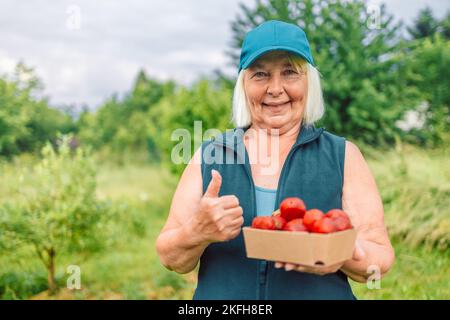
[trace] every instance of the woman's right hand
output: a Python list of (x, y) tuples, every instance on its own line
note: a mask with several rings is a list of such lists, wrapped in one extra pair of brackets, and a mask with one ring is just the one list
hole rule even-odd
[(243, 210), (239, 203), (238, 198), (234, 195), (227, 195), (219, 197), (219, 193), (222, 181), (222, 177), (218, 171), (212, 170), (212, 178), (208, 187), (205, 193), (202, 197), (200, 201), (198, 214), (195, 215), (190, 222), (192, 231), (196, 237), (199, 237), (199, 242), (205, 244), (226, 241), (233, 239), (239, 235), (242, 226), (244, 222), (243, 215)]

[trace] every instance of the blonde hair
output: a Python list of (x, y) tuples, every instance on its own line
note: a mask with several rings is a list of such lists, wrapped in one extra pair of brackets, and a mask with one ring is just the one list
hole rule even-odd
[[(305, 73), (307, 77), (307, 99), (302, 122), (307, 125), (311, 125), (322, 118), (324, 111), (324, 106), (323, 95), (320, 80), (320, 75), (317, 69), (303, 59), (295, 55), (288, 53), (287, 59), (297, 71)], [(244, 74), (246, 70), (242, 69), (239, 73), (234, 89), (232, 108), (232, 121), (236, 127), (247, 127), (252, 123), (250, 110), (248, 106), (244, 86)]]

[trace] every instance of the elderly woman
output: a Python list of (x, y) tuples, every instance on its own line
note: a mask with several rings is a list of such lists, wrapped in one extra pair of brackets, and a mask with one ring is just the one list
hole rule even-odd
[[(180, 273), (191, 272), (200, 261), (197, 287), (193, 299), (355, 299), (347, 278), (363, 283), (371, 276), (381, 276), (389, 270), (394, 260), (394, 254), (383, 219), (383, 206), (373, 177), (357, 145), (313, 125), (324, 113), (319, 74), (315, 67), (305, 33), (298, 26), (274, 20), (261, 24), (246, 35), (241, 52), (239, 72), (233, 98), (233, 119), (237, 128), (204, 143), (196, 152), (184, 171), (174, 195), (167, 222), (157, 240), (157, 250), (164, 267)], [(281, 262), (272, 262), (246, 258), (241, 227), (250, 225), (255, 215), (270, 215), (285, 197), (300, 197), (309, 208), (318, 208), (325, 212), (333, 208), (341, 208), (348, 213), (357, 232), (357, 239), (352, 259), (329, 267), (310, 267)], [(261, 149), (266, 151), (269, 162), (260, 160)]]

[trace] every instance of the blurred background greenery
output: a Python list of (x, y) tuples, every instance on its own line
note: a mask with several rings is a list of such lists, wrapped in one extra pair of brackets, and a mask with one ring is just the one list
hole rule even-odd
[[(78, 115), (56, 108), (41, 96), (43, 83), (26, 63), (20, 62), (13, 73), (0, 76), (0, 299), (190, 299), (196, 284), (196, 272), (182, 276), (165, 270), (160, 264), (154, 248), (156, 238), (167, 216), (172, 195), (184, 166), (174, 164), (170, 159), (172, 147), (179, 141), (171, 141), (171, 133), (178, 128), (186, 128), (193, 134), (194, 121), (202, 121), (203, 130), (210, 128), (231, 129), (230, 117), (232, 92), (235, 79), (218, 72), (201, 78), (190, 85), (158, 80), (140, 70), (130, 89), (122, 98), (112, 94), (96, 111), (86, 109)], [(385, 7), (381, 6), (379, 27), (369, 26), (367, 4), (363, 1), (273, 0), (256, 2), (253, 6), (240, 5), (240, 14), (230, 23), (233, 33), (228, 54), (236, 65), (243, 34), (254, 26), (269, 19), (278, 19), (299, 24), (305, 29), (311, 44), (317, 66), (323, 77), (326, 116), (318, 125), (355, 142), (362, 150), (376, 178), (385, 206), (385, 218), (398, 259), (391, 272), (382, 281), (380, 290), (369, 290), (365, 284), (351, 283), (359, 299), (450, 299), (450, 202), (449, 135), (450, 13), (439, 21), (428, 7), (422, 10), (410, 26), (396, 25)], [(68, 265), (78, 265), (81, 269), (81, 290), (67, 290)]]

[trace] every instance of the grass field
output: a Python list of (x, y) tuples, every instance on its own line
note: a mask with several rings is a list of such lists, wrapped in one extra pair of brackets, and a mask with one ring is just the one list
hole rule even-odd
[[(81, 267), (81, 290), (62, 289), (56, 297), (49, 297), (46, 291), (46, 270), (30, 248), (24, 246), (13, 253), (0, 254), (0, 297), (4, 299), (162, 299), (190, 299), (195, 288), (196, 274), (179, 275), (164, 269), (160, 264), (155, 251), (155, 240), (164, 222), (177, 180), (161, 168), (142, 164), (131, 164), (124, 166), (103, 163), (99, 168), (97, 192), (99, 199), (109, 199), (115, 206), (120, 207), (122, 214), (114, 230), (116, 238), (112, 246), (96, 254), (62, 255), (57, 258), (57, 280), (61, 287), (65, 287), (67, 266), (75, 264)], [(386, 277), (382, 279), (381, 288), (369, 290), (365, 284), (352, 283), (355, 294), (359, 299), (450, 299), (449, 207), (450, 171), (448, 167), (448, 150), (424, 151), (414, 148), (407, 147), (385, 153), (367, 149), (365, 154), (374, 173), (385, 204), (386, 220), (397, 256), (395, 265)], [(34, 159), (23, 159), (14, 164), (0, 164), (0, 204), (15, 195), (8, 187)]]

